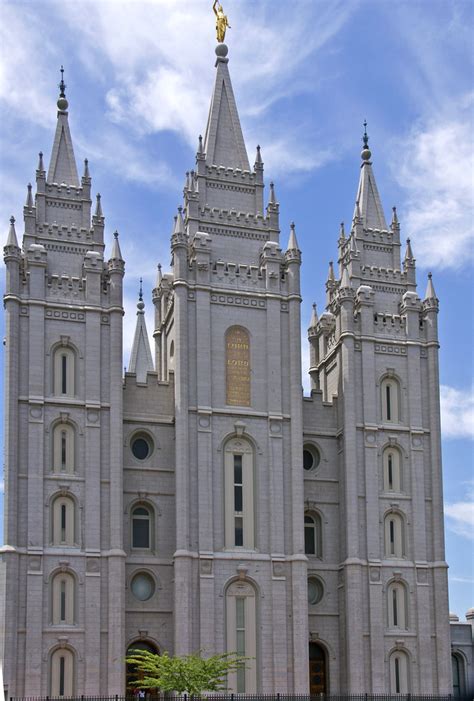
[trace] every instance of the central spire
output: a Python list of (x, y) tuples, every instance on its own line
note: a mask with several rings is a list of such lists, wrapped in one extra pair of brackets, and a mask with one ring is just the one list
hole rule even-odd
[(47, 178), (48, 183), (66, 184), (70, 186), (79, 187), (79, 180), (70, 131), (68, 121), (68, 103), (65, 93), (66, 85), (64, 82), (64, 69), (61, 65), (61, 80), (58, 87), (60, 91), (59, 97), (57, 101), (58, 113), (58, 118), (56, 130)]
[(361, 155), (362, 160), (360, 177), (356, 200), (356, 205), (354, 217), (358, 216), (362, 219), (363, 227), (380, 230), (387, 230), (387, 226), (381, 202), (372, 168), (372, 164), (370, 160), (372, 154), (369, 148), (369, 138), (367, 132), (367, 122), (364, 120), (363, 148)]
[(222, 43), (215, 48), (217, 57), (216, 64), (217, 69), (216, 78), (209, 114), (204, 143), (204, 150), (206, 154), (206, 161), (208, 165), (213, 165), (250, 170), (250, 166), (244, 140), (228, 68), (228, 47)]

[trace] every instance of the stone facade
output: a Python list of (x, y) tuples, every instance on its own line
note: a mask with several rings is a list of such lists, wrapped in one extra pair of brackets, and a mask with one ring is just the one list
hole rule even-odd
[(300, 252), (293, 224), (286, 250), (280, 244), (279, 207), (272, 183), (268, 205), (263, 202), (264, 178), (260, 148), (250, 168), (228, 70), (227, 47), (217, 47), (216, 78), (205, 138), (199, 141), (195, 169), (186, 175), (183, 206), (178, 210), (171, 239), (172, 272), (158, 277), (154, 291), (154, 355), (149, 347), (140, 295), (135, 338), (128, 372), (122, 373), (122, 286), (125, 267), (116, 233), (110, 256), (104, 256), (104, 219), (99, 196), (91, 219), (91, 182), (86, 161), (82, 180), (78, 179), (63, 89), (58, 104), (58, 124), (47, 176), (40, 154), (34, 200), (30, 186), (24, 211), (25, 231), (20, 249), (13, 220), (4, 250), (6, 266), (6, 456), (5, 545), (1, 551), (1, 580), (5, 595), (2, 644), (5, 684), (11, 695), (123, 694), (126, 684), (125, 653), (133, 645), (177, 654), (239, 650), (253, 659), (229, 681), (234, 691), (363, 693), (402, 692), (445, 693), (452, 690), (441, 476), (437, 324), (438, 302), (430, 278), (424, 301), (416, 295), (415, 260), (409, 242), (402, 264), (397, 212), (386, 225), (366, 141), (351, 232), (340, 234), (338, 271), (331, 265), (326, 285), (328, 306), (319, 319), (314, 309), (309, 330), (312, 396), (303, 399), (301, 387)]

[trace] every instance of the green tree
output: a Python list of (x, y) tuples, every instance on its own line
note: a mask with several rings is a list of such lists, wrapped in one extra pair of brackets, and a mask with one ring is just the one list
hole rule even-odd
[(139, 679), (135, 683), (135, 687), (143, 689), (152, 689), (159, 688), (161, 692), (170, 692), (185, 693), (198, 696), (205, 691), (218, 691), (226, 689), (226, 675), (244, 666), (246, 658), (233, 653), (219, 654), (204, 659), (199, 653), (180, 657), (171, 657), (166, 651), (163, 655), (158, 655), (145, 650), (137, 650), (131, 652), (126, 659), (127, 663), (132, 664)]

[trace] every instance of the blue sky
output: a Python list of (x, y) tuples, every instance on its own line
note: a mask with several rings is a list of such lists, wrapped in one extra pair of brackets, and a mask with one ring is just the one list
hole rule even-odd
[[(282, 241), (285, 246), (290, 220), (295, 220), (302, 252), (303, 338), (314, 300), (322, 310), (328, 261), (335, 258), (340, 220), (350, 225), (359, 173), (362, 123), (367, 118), (375, 174), (387, 217), (396, 203), (404, 239), (410, 235), (417, 264), (420, 295), (424, 294), (427, 272), (431, 270), (440, 305), (440, 358), (447, 557), (450, 567), (450, 608), (462, 617), (474, 603), (474, 515), (473, 274), (474, 240), (473, 191), (474, 111), (472, 30), (474, 4), (452, 0), (224, 0), (232, 29), (228, 31), (229, 65), (251, 163), (257, 143), (261, 145), (267, 183), (274, 179), (281, 207)], [(64, 63), (71, 129), (80, 172), (82, 159), (89, 158), (94, 192), (101, 192), (109, 250), (113, 231), (118, 228), (126, 264), (125, 365), (131, 345), (139, 277), (143, 275), (149, 331), (152, 327), (150, 294), (158, 262), (169, 268), (169, 235), (187, 170), (193, 167), (198, 135), (204, 131), (214, 76), (214, 23), (210, 0), (158, 0), (146, 2), (47, 0), (1, 0), (0, 119), (0, 217), (6, 238), (10, 214), (17, 218), (17, 234), (23, 234), (21, 222), (27, 182), (34, 181), (38, 150), (44, 151), (48, 165), (55, 125), (59, 66)], [(308, 356), (304, 339), (303, 371), (305, 387)]]

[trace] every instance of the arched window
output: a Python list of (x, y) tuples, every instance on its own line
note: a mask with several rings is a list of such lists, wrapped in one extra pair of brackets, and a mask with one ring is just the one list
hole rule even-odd
[(256, 693), (257, 689), (256, 675), (257, 663), (256, 624), (256, 596), (254, 588), (248, 581), (235, 581), (227, 588), (226, 595), (227, 650), (249, 658), (234, 672), (228, 674), (228, 679), (229, 690), (237, 693)]
[(65, 572), (60, 572), (53, 577), (52, 582), (52, 625), (73, 625), (75, 622), (75, 583), (74, 577), (69, 573)]
[(385, 517), (385, 553), (386, 557), (401, 558), (405, 556), (404, 522), (400, 514), (391, 512)]
[(50, 692), (51, 696), (60, 697), (73, 695), (74, 691), (74, 656), (71, 650), (65, 648), (61, 648), (54, 651), (51, 657), (51, 675)]
[(321, 558), (322, 556), (322, 534), (321, 519), (318, 514), (305, 514), (304, 519), (305, 554), (312, 555)]
[(392, 693), (399, 693), (404, 694), (409, 692), (408, 661), (407, 654), (399, 649), (391, 654), (389, 662), (390, 668), (390, 689)]
[(383, 453), (383, 487), (385, 492), (391, 491), (396, 492), (401, 492), (402, 488), (401, 469), (401, 456), (399, 450), (392, 447), (387, 447)]
[(254, 521), (254, 452), (249, 442), (241, 438), (235, 438), (226, 443), (224, 454), (225, 486), (225, 547), (230, 548), (240, 547), (251, 549), (255, 548)]
[(59, 496), (54, 501), (52, 507), (52, 544), (59, 546), (75, 546), (75, 504), (73, 499), (67, 496)]
[(387, 377), (382, 380), (381, 387), (382, 421), (387, 422), (398, 423), (400, 420), (400, 387), (398, 382), (395, 378)]
[(388, 622), (389, 628), (407, 629), (408, 625), (407, 604), (407, 594), (405, 585), (400, 582), (393, 582), (389, 584), (387, 591), (388, 617)]
[(131, 516), (131, 547), (134, 549), (151, 549), (153, 546), (153, 511), (150, 506), (143, 504), (138, 504), (132, 509)]
[(453, 697), (461, 697), (465, 695), (464, 674), (464, 667), (463, 660), (459, 654), (453, 653), (451, 657), (452, 663), (453, 689)]
[(73, 473), (75, 469), (75, 433), (74, 428), (70, 424), (61, 422), (56, 424), (53, 429), (53, 471), (56, 473)]
[(53, 390), (55, 395), (72, 397), (75, 396), (75, 353), (71, 347), (60, 345), (54, 352), (53, 375)]

